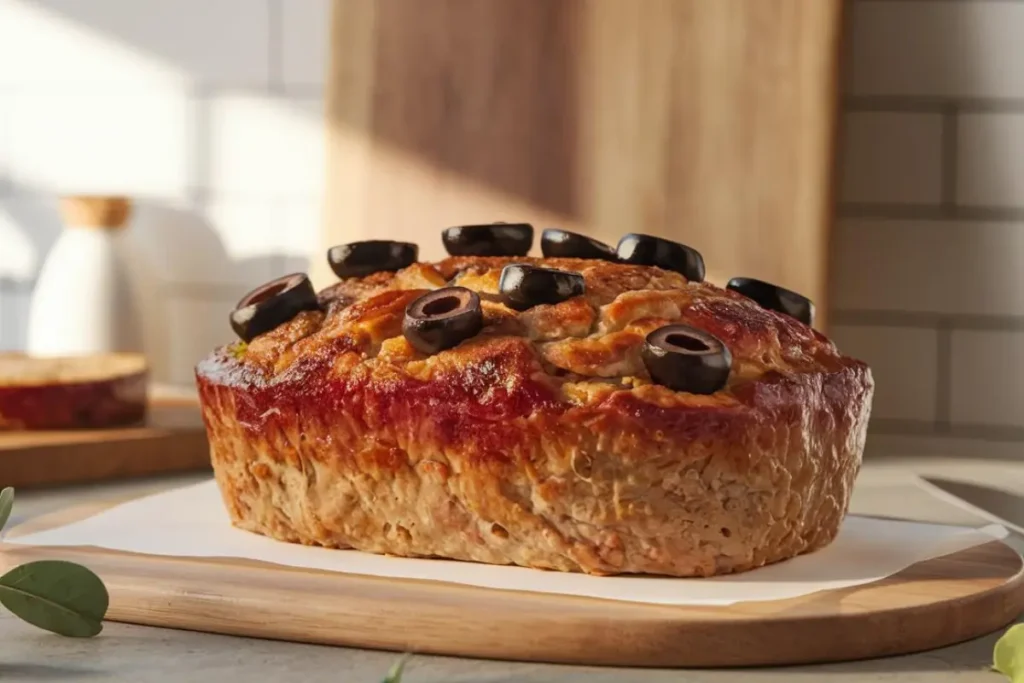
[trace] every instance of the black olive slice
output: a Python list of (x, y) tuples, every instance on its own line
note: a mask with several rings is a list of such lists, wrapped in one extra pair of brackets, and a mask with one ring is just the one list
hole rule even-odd
[(418, 246), (410, 243), (381, 240), (369, 240), (334, 246), (328, 250), (327, 257), (331, 268), (339, 278), (363, 277), (377, 272), (400, 270), (416, 262), (418, 255)]
[(503, 302), (509, 307), (522, 311), (541, 304), (553, 304), (582, 295), (585, 291), (585, 279), (580, 273), (532, 266), (523, 264), (511, 264), (504, 267), (500, 275), (499, 289)]
[(815, 311), (813, 303), (807, 298), (797, 293), (770, 283), (752, 278), (736, 277), (729, 281), (726, 288), (739, 293), (751, 299), (763, 308), (788, 315), (807, 325), (813, 325)]
[(455, 256), (525, 256), (532, 246), (534, 230), (531, 224), (517, 224), (496, 223), (492, 224), (459, 226), (444, 229), (442, 236), (444, 246), (449, 254)]
[(641, 353), (643, 361), (654, 382), (676, 391), (698, 394), (712, 394), (724, 387), (728, 379), (732, 363), (731, 353), (721, 340), (709, 333), (687, 325), (677, 324), (656, 329), (647, 336)]
[(320, 310), (316, 293), (308, 277), (301, 273), (295, 273), (271, 281), (253, 290), (244, 296), (230, 315), (231, 326), (238, 336), (247, 342), (262, 334), (271, 330), (292, 319), (300, 312), (306, 310)]
[(433, 354), (456, 346), (463, 341), (479, 333), (484, 323), (480, 298), (476, 292), (462, 287), (447, 287), (425, 294), (408, 305), (403, 322), (403, 334), (412, 346), (424, 354)]
[(702, 255), (691, 247), (666, 239), (643, 234), (629, 233), (620, 240), (617, 246), (618, 259), (626, 263), (653, 266), (683, 274), (690, 282), (702, 282), (705, 277), (705, 267)]
[(559, 229), (545, 229), (542, 234), (541, 241), (542, 256), (549, 257), (598, 259), (616, 262), (618, 258), (614, 248), (602, 242), (580, 234)]

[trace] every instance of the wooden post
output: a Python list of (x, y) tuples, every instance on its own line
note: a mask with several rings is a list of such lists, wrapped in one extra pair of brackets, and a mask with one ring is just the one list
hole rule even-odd
[[(329, 150), (323, 245), (380, 237), (418, 241), (423, 259), (444, 256), (438, 232), (447, 225), (501, 220), (560, 226), (585, 232), (612, 243), (629, 230), (667, 236), (700, 249), (708, 264), (709, 279), (721, 284), (733, 275), (757, 276), (805, 293), (827, 311), (827, 276), (840, 0), (335, 0), (328, 104)], [(333, 280), (321, 258), (314, 258), (314, 276), (321, 285)]]

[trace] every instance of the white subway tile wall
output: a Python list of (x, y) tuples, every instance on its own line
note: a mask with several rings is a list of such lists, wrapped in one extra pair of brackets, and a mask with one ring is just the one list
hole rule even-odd
[(9, 162), (11, 143), (9, 131), (10, 125), (10, 109), (9, 98), (4, 95), (0, 88), (0, 197), (5, 196), (9, 193)]
[(957, 98), (1001, 98), (1024, 97), (1024, 71), (1016, 67), (1024, 60), (1024, 42), (1020, 39), (1024, 26), (1024, 4), (1014, 0), (850, 0), (852, 59), (848, 64), (850, 76), (848, 92), (853, 95), (915, 96)]
[(951, 408), (950, 417), (952, 424), (968, 426), (996, 426), (1019, 429), (1024, 433), (1024, 385), (1018, 368), (1024, 367), (1024, 331), (956, 330), (952, 332), (951, 355)]
[(315, 86), (323, 83), (328, 66), (328, 24), (325, 20), (329, 13), (330, 0), (301, 0), (297, 2), (287, 2), (282, 4), (283, 12), (281, 16), (282, 54), (281, 77), (286, 91), (291, 87), (310, 85)]
[(63, 193), (124, 193), (136, 198), (136, 209), (128, 235), (160, 284), (169, 339), (155, 350), (162, 380), (191, 385), (193, 365), (214, 346), (232, 338), (226, 313), (246, 290), (284, 272), (305, 269), (316, 242), (324, 184), (323, 101), (330, 2), (321, 0), (0, 0), (0, 351), (24, 348), (27, 307), (40, 265), (61, 229), (56, 197)]
[(0, 272), (0, 278), (7, 278), (13, 281), (29, 281), (34, 277), (39, 265), (39, 251), (34, 243), (22, 229), (21, 222), (14, 219), (14, 213), (10, 209), (11, 201), (0, 201), (0, 245), (3, 251), (2, 264), (3, 268)]
[(4, 292), (0, 308), (0, 351), (18, 351), (24, 348), (26, 331), (25, 322), (28, 314), (30, 299), (30, 291), (26, 288), (10, 288)]
[(943, 179), (941, 162), (943, 131), (943, 116), (935, 113), (881, 112), (855, 112), (846, 117), (842, 152), (844, 171), (841, 181), (840, 196), (844, 202), (864, 202), (935, 205), (941, 201)]
[(142, 200), (136, 208), (136, 223), (145, 228), (128, 233), (137, 249), (152, 265), (153, 270), (168, 287), (195, 285), (228, 285), (241, 286), (261, 283), (275, 276), (274, 234), (279, 224), (278, 216), (283, 209), (270, 200), (255, 198), (244, 200), (212, 196), (201, 201), (158, 202), (151, 200)]
[(874, 368), (878, 393), (868, 451), (1024, 455), (1024, 3), (1020, 0), (850, 0), (839, 168), (839, 218), (833, 243), (833, 319), (837, 341), (846, 352), (864, 357)]
[[(185, 85), (263, 89), (269, 84), (271, 52), (280, 48), (270, 42), (270, 15), (280, 16), (279, 4), (265, 0), (155, 0), (147, 3), (134, 0), (4, 0), (0, 28), (0, 84), (47, 90), (74, 85), (89, 91), (96, 85), (124, 86)], [(288, 4), (305, 4), (308, 0), (288, 0)]]
[(984, 113), (964, 113), (959, 116), (957, 124), (958, 129), (956, 175), (956, 202), (963, 206), (1011, 207), (1020, 206), (1024, 195), (1024, 113), (988, 112)]
[[(167, 318), (170, 329), (190, 330), (190, 334), (172, 334), (167, 348), (169, 373), (168, 381), (174, 385), (189, 386), (194, 382), (194, 366), (197, 360), (207, 355), (211, 349), (234, 340), (234, 334), (228, 325), (226, 315), (237, 299), (232, 297), (218, 297), (201, 291), (194, 297), (184, 294), (172, 298), (167, 309)], [(196, 325), (197, 321), (216, 321), (214, 325), (204, 324)]]
[(933, 423), (938, 417), (937, 406), (939, 337), (938, 330), (891, 326), (885, 327), (835, 325), (830, 333), (835, 342), (844, 352), (868, 362), (875, 374), (882, 377), (900, 376), (901, 382), (880, 382), (874, 399), (872, 415), (876, 421), (911, 421), (921, 423)]
[[(1003, 220), (899, 219), (858, 217), (842, 219), (836, 225), (833, 241), (835, 259), (832, 266), (833, 304), (840, 318), (848, 311), (887, 312), (897, 317), (904, 312), (919, 320), (924, 313), (931, 317), (1024, 316), (1024, 223)], [(884, 212), (892, 207), (883, 207), (878, 210)]]
[(9, 97), (10, 173), (13, 184), (61, 192), (116, 192), (126, 189), (137, 195), (178, 198), (185, 197), (190, 183), (188, 157), (197, 134), (188, 101), (184, 95), (159, 91), (149, 92), (133, 86), (126, 92), (104, 92), (100, 91), (62, 92), (55, 86), (55, 92), (25, 92)]
[(208, 122), (209, 132), (208, 154), (205, 164), (207, 187), (214, 192), (246, 197), (283, 198), (314, 198), (322, 192), (325, 147), (323, 125), (323, 105), (320, 99), (230, 93), (211, 97), (200, 104), (206, 109), (202, 117)]
[[(169, 330), (164, 379), (189, 384), (194, 362), (212, 346), (230, 338), (224, 313), (244, 290), (276, 274), (302, 269), (314, 250), (324, 187), (323, 102), (330, 0), (0, 0), (0, 350), (23, 346), (25, 314), (38, 267), (60, 228), (54, 197), (61, 192), (114, 191), (133, 194), (140, 202), (130, 233), (163, 285)], [(1024, 151), (1024, 0), (850, 0), (838, 182), (839, 217), (834, 241), (833, 316), (835, 338), (844, 349), (871, 362), (878, 384), (871, 444), (893, 450), (942, 449), (965, 454), (987, 445), (1005, 454), (1024, 444)]]

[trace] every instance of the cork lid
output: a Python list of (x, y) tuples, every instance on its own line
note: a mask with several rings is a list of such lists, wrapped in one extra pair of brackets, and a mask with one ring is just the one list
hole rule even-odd
[(81, 195), (63, 196), (60, 201), (60, 212), (65, 225), (72, 227), (88, 227), (113, 230), (122, 228), (127, 222), (132, 212), (132, 201), (127, 197), (119, 196)]

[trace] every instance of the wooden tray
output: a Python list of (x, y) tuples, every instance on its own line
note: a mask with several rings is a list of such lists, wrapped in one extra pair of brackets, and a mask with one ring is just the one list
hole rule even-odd
[(88, 430), (0, 432), (0, 485), (28, 488), (204, 469), (210, 467), (207, 438), (197, 402), (193, 399), (161, 398), (152, 400), (146, 423), (135, 426)]
[[(1024, 608), (1024, 576), (1021, 555), (1002, 543), (995, 542), (924, 562), (877, 583), (781, 601), (739, 604), (727, 607), (671, 607), (495, 590), (424, 581), (386, 579), (297, 569), (239, 560), (169, 558), (96, 549), (0, 545), (0, 567), (5, 569), (31, 559), (60, 558), (81, 562), (100, 574), (111, 592), (109, 620), (157, 626), (303, 642), (487, 658), (606, 665), (674, 667), (771, 665), (847, 660), (933, 649), (985, 634), (1010, 623)], [(107, 504), (57, 513), (16, 527), (14, 535), (66, 524), (102, 510)]]

